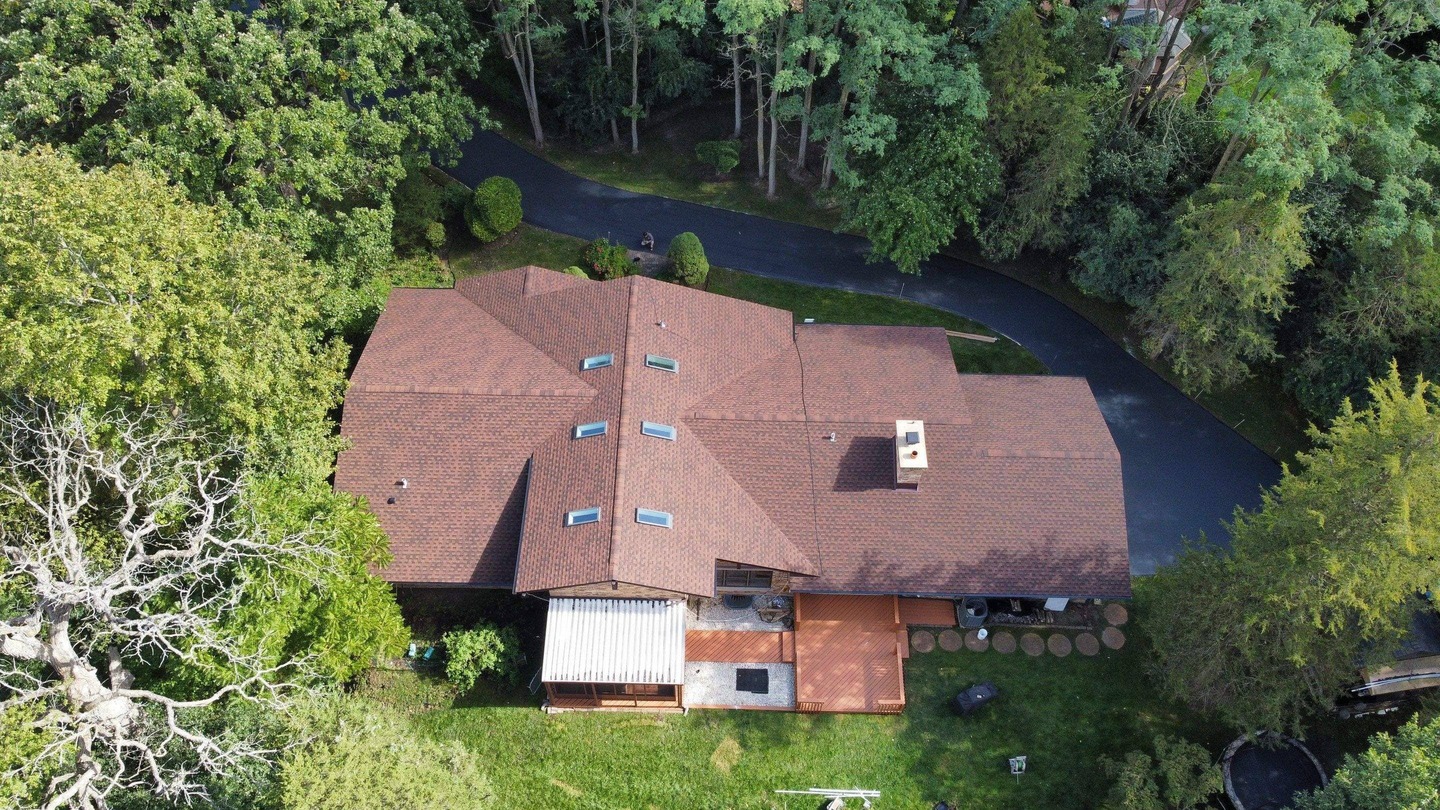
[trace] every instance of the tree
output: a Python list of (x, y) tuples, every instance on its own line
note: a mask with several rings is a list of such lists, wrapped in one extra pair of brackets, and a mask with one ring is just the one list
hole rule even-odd
[(704, 285), (710, 267), (702, 245), (697, 236), (691, 232), (683, 232), (672, 239), (668, 247), (667, 256), (671, 262), (674, 274), (683, 283), (692, 287), (699, 287)]
[(952, 110), (905, 115), (904, 137), (882, 157), (861, 169), (865, 184), (847, 194), (845, 226), (860, 228), (871, 238), (871, 260), (887, 258), (895, 262), (903, 273), (918, 273), (922, 262), (952, 240), (958, 225), (977, 226), (982, 202), (996, 185), (998, 167), (982, 139), (978, 117), (964, 107)]
[(1161, 685), (1173, 696), (1217, 713), (1238, 728), (1296, 731), (1309, 714), (1326, 709), (1356, 676), (1356, 662), (1388, 654), (1407, 630), (1421, 594), (1440, 578), (1440, 390), (1421, 378), (1408, 391), (1393, 365), (1388, 376), (1371, 383), (1368, 408), (1356, 409), (1347, 401), (1326, 431), (1311, 430), (1316, 449), (1298, 456), (1298, 470), (1287, 469), (1278, 485), (1266, 492), (1259, 511), (1238, 511), (1230, 527), (1231, 549), (1197, 548), (1184, 553), (1176, 565), (1162, 570), (1144, 591), (1146, 632), (1152, 638)]
[(1347, 755), (1328, 785), (1298, 800), (1298, 810), (1368, 810), (1372, 808), (1390, 808), (1394, 810), (1421, 810), (1435, 806), (1440, 800), (1440, 718), (1432, 718), (1424, 724), (1418, 716), (1412, 718), (1393, 735), (1385, 732), (1375, 735), (1368, 750), (1361, 755)]
[(491, 242), (512, 231), (520, 224), (523, 214), (521, 203), (521, 192), (514, 180), (501, 176), (493, 176), (478, 185), (465, 211), (467, 223), (472, 234), (483, 242)]
[(458, 742), (437, 743), (416, 732), (405, 720), (384, 707), (360, 700), (335, 696), (313, 701), (300, 707), (290, 721), (296, 732), (308, 740), (285, 757), (280, 772), (281, 806), (286, 810), (328, 810), (341, 807), (356, 810), (389, 810), (402, 807), (436, 807), (475, 810), (496, 805), (489, 781), (477, 769), (474, 756)]
[(1107, 774), (1116, 780), (1103, 806), (1107, 810), (1189, 810), (1204, 806), (1211, 797), (1224, 789), (1222, 771), (1203, 747), (1182, 739), (1159, 735), (1154, 739), (1155, 757), (1141, 751), (1131, 751), (1120, 763), (1103, 756), (1101, 763)]
[(534, 0), (489, 0), (489, 7), (502, 55), (510, 61), (516, 72), (532, 130), (532, 136), (537, 146), (545, 146), (545, 134), (540, 115), (540, 104), (536, 80), (535, 44), (553, 39), (560, 33), (560, 28), (545, 21), (540, 15), (539, 3)]
[(339, 403), (347, 351), (341, 343), (322, 337), (316, 300), (324, 296), (319, 272), (278, 240), (228, 226), (221, 211), (187, 202), (180, 191), (144, 169), (124, 166), (85, 173), (73, 160), (45, 149), (29, 155), (0, 150), (0, 389), (18, 389), (43, 398), (105, 410), (123, 404), (164, 406), (243, 445), (257, 469), (277, 470), (309, 480), (325, 480), (337, 449), (328, 412)]
[(1166, 356), (1189, 389), (1202, 391), (1236, 382), (1247, 376), (1249, 363), (1276, 358), (1274, 327), (1286, 307), (1288, 288), (1294, 273), (1310, 263), (1302, 238), (1301, 211), (1289, 203), (1287, 194), (1275, 195), (1237, 185), (1211, 185), (1188, 201), (1175, 223), (1174, 246), (1164, 267), (1165, 281), (1156, 295), (1135, 316), (1145, 336), (1144, 347), (1152, 357)]
[(300, 254), (323, 262), (330, 293), (362, 289), (386, 270), (390, 257), (391, 193), (411, 163), (428, 163), (431, 151), (448, 160), (482, 115), (460, 83), (478, 72), (479, 52), (462, 0), (362, 0), (339, 4), (326, 0), (295, 0), (283, 3), (234, 3), (229, 0), (73, 3), (68, 0), (37, 0), (0, 9), (0, 146), (50, 144), (87, 166), (144, 165), (181, 185), (193, 201), (219, 206), (251, 227), (276, 233)]
[[(204, 797), (197, 774), (218, 772), (269, 753), (255, 740), (213, 737), (190, 721), (195, 712), (232, 700), (249, 700), (277, 708), (285, 700), (282, 673), (296, 674), (301, 660), (266, 666), (222, 630), (223, 619), (238, 608), (245, 592), (241, 571), (260, 562), (271, 568), (295, 567), (325, 556), (326, 548), (310, 536), (257, 532), (241, 517), (246, 485), (223, 472), (236, 449), (197, 458), (188, 428), (153, 408), (131, 415), (63, 408), (33, 400), (14, 400), (0, 414), (0, 511), (7, 516), (0, 538), (0, 590), (12, 595), (16, 609), (0, 619), (0, 712), (44, 709), (37, 726), (49, 737), (44, 752), (5, 775), (12, 779), (55, 770), (45, 790), (45, 808), (105, 806), (111, 792), (139, 786), (177, 801)], [(230, 676), (220, 688), (189, 695), (167, 688), (155, 668), (197, 663), (206, 657), (223, 661)]]

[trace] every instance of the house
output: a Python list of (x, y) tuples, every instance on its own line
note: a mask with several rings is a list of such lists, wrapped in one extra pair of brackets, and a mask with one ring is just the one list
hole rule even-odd
[(549, 598), (542, 678), (552, 707), (762, 706), (817, 711), (900, 711), (908, 622), (955, 623), (954, 598), (1077, 599), (1129, 597), (1129, 571), (1119, 455), (1086, 382), (1072, 377), (957, 375), (946, 334), (939, 328), (794, 324), (792, 313), (641, 277), (594, 282), (533, 266), (462, 280), (452, 289), (395, 289), (353, 373), (341, 430), (352, 445), (338, 459), (336, 488), (365, 497), (390, 537), (394, 561), (380, 573), (396, 585), (500, 588)]

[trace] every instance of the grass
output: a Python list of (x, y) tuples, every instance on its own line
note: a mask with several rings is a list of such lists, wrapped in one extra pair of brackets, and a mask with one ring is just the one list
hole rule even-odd
[[(994, 336), (999, 340), (990, 343), (951, 337), (950, 342), (957, 369), (964, 373), (1048, 374), (1048, 368), (1022, 347), (980, 323), (929, 306), (890, 297), (862, 294), (770, 279), (724, 268), (712, 267), (707, 286), (708, 291), (791, 311), (798, 319), (812, 317), (821, 322), (838, 323), (941, 326), (949, 330)], [(449, 250), (448, 265), (456, 278), (532, 264), (558, 269), (579, 263), (584, 240), (523, 224), (516, 231), (493, 243), (482, 244), (470, 237), (456, 240)]]
[(814, 318), (819, 322), (897, 325), (941, 326), (949, 330), (998, 337), (994, 344), (952, 337), (950, 341), (957, 368), (964, 373), (1044, 374), (1049, 371), (1035, 356), (1016, 343), (978, 322), (938, 309), (906, 300), (781, 281), (723, 268), (712, 268), (707, 287), (710, 291), (791, 311), (797, 319)]
[[(1133, 636), (1127, 648), (1092, 658), (968, 652), (915, 654), (906, 662), (907, 711), (901, 716), (811, 715), (769, 712), (697, 711), (686, 716), (597, 713), (543, 714), (525, 691), (485, 686), (444, 708), (424, 710), (441, 704), (435, 680), (410, 673), (380, 673), (363, 690), (370, 696), (412, 712), (419, 730), (437, 739), (459, 741), (478, 758), (505, 806), (561, 808), (644, 808), (648, 807), (811, 808), (817, 803), (774, 795), (773, 790), (835, 785), (880, 790), (885, 808), (926, 807), (943, 798), (960, 807), (1090, 808), (1109, 788), (1100, 757), (1120, 758), (1129, 750), (1149, 749), (1156, 733), (1178, 734), (1203, 744), (1217, 755), (1229, 735), (1153, 693), (1142, 674), (1143, 655)], [(1003, 696), (972, 718), (954, 718), (945, 706), (956, 690), (985, 679), (996, 683)], [(1028, 772), (1018, 780), (1008, 773), (1007, 758), (1022, 754), (1028, 757)]]

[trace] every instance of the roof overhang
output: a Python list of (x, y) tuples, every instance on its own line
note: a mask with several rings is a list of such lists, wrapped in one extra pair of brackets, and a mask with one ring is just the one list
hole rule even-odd
[(676, 600), (585, 598), (552, 598), (549, 603), (541, 678), (543, 682), (646, 684), (683, 684), (686, 618), (685, 602)]

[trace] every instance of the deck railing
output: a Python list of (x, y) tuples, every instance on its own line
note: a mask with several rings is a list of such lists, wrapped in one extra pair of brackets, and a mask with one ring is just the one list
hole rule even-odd
[(823, 701), (801, 701), (797, 703), (797, 712), (804, 713), (818, 713), (823, 711), (824, 705)]

